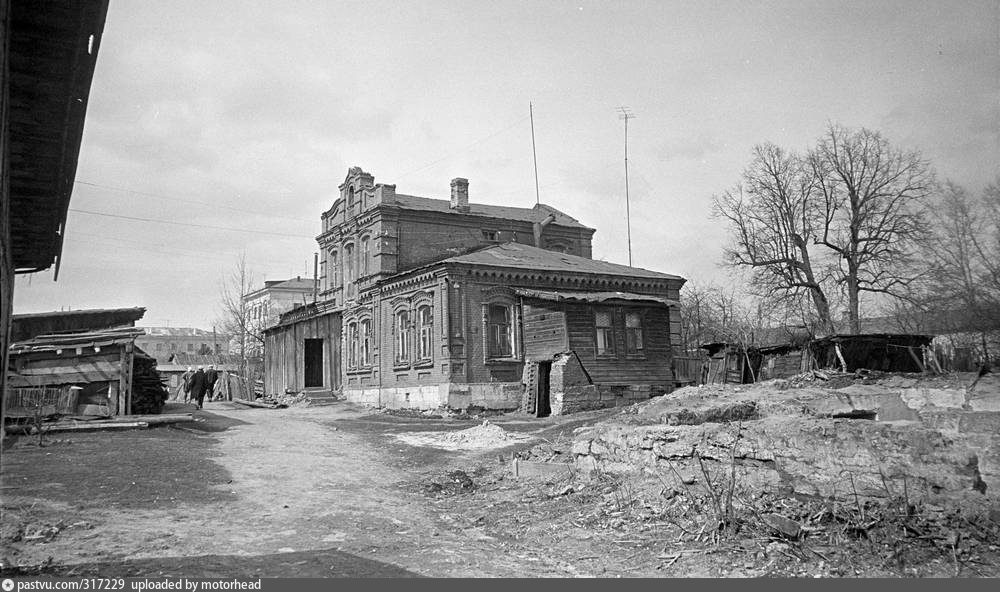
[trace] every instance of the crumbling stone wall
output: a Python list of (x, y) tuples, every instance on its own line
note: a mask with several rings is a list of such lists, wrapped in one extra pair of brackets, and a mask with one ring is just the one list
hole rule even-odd
[(1000, 376), (981, 392), (950, 388), (894, 387), (859, 385), (837, 390), (815, 388), (778, 390), (764, 383), (748, 390), (732, 386), (690, 387), (638, 407), (633, 414), (577, 431), (573, 450), (578, 468), (659, 474), (664, 480), (695, 484), (706, 482), (705, 471), (714, 476), (736, 474), (737, 482), (746, 488), (843, 499), (905, 496), (913, 503), (918, 501), (970, 503), (1000, 509)]

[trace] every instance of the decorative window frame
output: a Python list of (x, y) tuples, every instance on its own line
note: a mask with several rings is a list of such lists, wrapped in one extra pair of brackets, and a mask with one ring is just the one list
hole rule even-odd
[[(624, 335), (625, 349), (625, 354), (627, 358), (636, 359), (646, 359), (646, 336), (644, 331), (646, 324), (647, 311), (643, 309), (633, 308), (623, 308), (622, 323)], [(639, 336), (639, 346), (635, 351), (631, 351), (629, 347), (629, 335), (630, 329), (628, 325), (628, 319), (630, 315), (635, 315), (639, 320), (638, 334)]]
[[(618, 357), (618, 350), (616, 340), (616, 320), (618, 311), (617, 307), (596, 305), (592, 307), (594, 328), (593, 332), (595, 357), (601, 359), (613, 359)], [(606, 336), (609, 338), (605, 351), (599, 351), (599, 342), (598, 335), (600, 330), (606, 328), (607, 332)], [(597, 324), (597, 318), (598, 314), (607, 314), (609, 319), (609, 324), (605, 327), (599, 327)]]
[(358, 243), (358, 271), (357, 269), (358, 278), (366, 277), (372, 273), (371, 268), (371, 233), (366, 233), (359, 238)]
[[(409, 368), (412, 363), (412, 312), (408, 301), (403, 301), (392, 307), (392, 314), (391, 321), (393, 344), (393, 368)], [(401, 327), (400, 318), (404, 313), (406, 317), (405, 324)]]
[[(435, 309), (433, 300), (428, 297), (421, 297), (414, 301), (412, 306), (414, 331), (412, 336), (414, 341), (414, 365), (422, 367), (433, 365), (434, 361), (435, 336), (434, 332), (435, 324)], [(424, 309), (428, 311), (430, 323), (425, 325), (421, 313)], [(426, 351), (423, 352), (426, 338)]]
[[(517, 362), (521, 362), (523, 353), (521, 345), (521, 312), (518, 303), (511, 290), (507, 288), (498, 287), (484, 292), (482, 304), (482, 340), (484, 363), (488, 364)], [(492, 355), (491, 349), (490, 320), (489, 311), (492, 306), (502, 306), (508, 309), (509, 313), (510, 326), (508, 330), (508, 336), (510, 343), (510, 355)]]

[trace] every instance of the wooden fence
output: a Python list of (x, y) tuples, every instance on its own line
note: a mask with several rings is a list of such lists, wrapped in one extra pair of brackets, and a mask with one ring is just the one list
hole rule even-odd
[(675, 372), (675, 381), (682, 382), (698, 385), (703, 383), (702, 369), (706, 358), (702, 357), (688, 356), (674, 356), (673, 361)]
[(54, 388), (36, 387), (34, 388), (9, 388), (3, 399), (4, 413), (5, 417), (35, 417), (37, 413), (43, 416), (60, 415), (71, 415), (76, 413), (77, 402), (79, 389), (74, 387)]

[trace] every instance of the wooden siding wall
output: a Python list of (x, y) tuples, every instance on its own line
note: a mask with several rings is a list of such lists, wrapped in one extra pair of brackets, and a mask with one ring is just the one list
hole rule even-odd
[[(586, 304), (572, 304), (566, 303), (566, 317), (570, 349), (575, 351), (595, 384), (660, 384), (673, 386), (673, 374), (671, 367), (670, 313), (667, 307), (634, 305), (624, 306), (597, 306)], [(614, 311), (613, 321), (615, 345), (614, 357), (596, 356), (595, 312), (598, 308)], [(626, 310), (643, 312), (643, 338), (644, 346), (642, 357), (625, 355), (625, 343), (624, 314)]]
[(323, 339), (324, 375), (323, 389), (337, 391), (341, 388), (341, 317), (339, 313), (332, 313), (304, 320), (269, 332), (265, 335), (265, 394), (281, 394), (287, 389), (298, 391), (304, 390), (304, 339)]
[[(11, 235), (9, 222), (10, 202), (8, 179), (8, 91), (7, 52), (9, 32), (9, 0), (0, 0), (0, 356), (3, 372), (0, 372), (0, 396), (6, 396), (7, 379), (6, 379), (12, 315), (12, 303), (14, 284), (14, 265), (12, 255)], [(0, 410), (0, 438), (3, 434), (4, 416)]]
[(550, 360), (557, 354), (568, 351), (569, 347), (566, 325), (566, 317), (561, 304), (534, 300), (525, 300), (523, 306), (523, 336), (525, 361)]

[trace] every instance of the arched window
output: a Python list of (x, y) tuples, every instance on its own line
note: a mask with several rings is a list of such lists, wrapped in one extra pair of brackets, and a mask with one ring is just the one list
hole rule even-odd
[(419, 329), (419, 336), (417, 356), (418, 360), (430, 360), (433, 358), (432, 349), (433, 327), (433, 308), (428, 304), (417, 307), (417, 321)]
[(359, 323), (360, 328), (359, 361), (362, 367), (371, 366), (372, 362), (371, 349), (371, 320), (365, 319)]
[(359, 328), (357, 322), (352, 322), (348, 324), (347, 337), (347, 349), (348, 353), (347, 358), (347, 364), (348, 368), (353, 369), (358, 367), (359, 357)]
[(512, 306), (505, 304), (495, 303), (487, 305), (486, 325), (487, 347), (487, 357), (492, 358), (509, 358), (514, 356), (513, 345), (514, 340), (513, 333), (513, 321)]
[(348, 190), (347, 199), (347, 212), (348, 216), (353, 215), (354, 206), (356, 202), (355, 191), (352, 185)]
[(361, 245), (359, 258), (360, 262), (360, 272), (359, 277), (364, 277), (369, 274), (370, 248), (370, 241), (368, 236), (366, 236), (361, 238), (360, 245)]
[(340, 262), (338, 256), (338, 251), (335, 249), (329, 252), (329, 273), (331, 277), (330, 286), (334, 288), (342, 286), (342, 280)]
[(399, 364), (408, 362), (410, 357), (410, 319), (408, 310), (401, 310), (396, 313), (394, 321), (395, 341), (395, 362)]
[(355, 248), (354, 244), (349, 244), (344, 246), (344, 259), (343, 263), (344, 269), (343, 275), (345, 292), (352, 293), (353, 284), (356, 278), (355, 255)]

